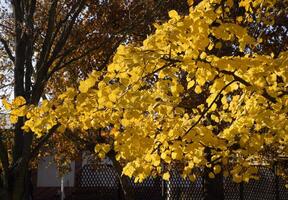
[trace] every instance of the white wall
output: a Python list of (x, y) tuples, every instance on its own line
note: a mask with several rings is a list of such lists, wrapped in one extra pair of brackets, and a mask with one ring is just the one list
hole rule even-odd
[[(53, 161), (52, 157), (47, 157), (45, 158), (39, 162), (37, 172), (37, 187), (60, 187), (60, 177), (58, 177), (58, 171), (54, 162)], [(64, 187), (73, 187), (74, 185), (75, 166), (75, 162), (72, 162), (71, 165), (71, 172), (64, 176)]]

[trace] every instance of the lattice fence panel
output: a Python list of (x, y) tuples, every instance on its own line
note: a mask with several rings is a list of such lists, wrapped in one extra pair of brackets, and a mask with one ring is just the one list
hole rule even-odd
[(202, 198), (203, 186), (202, 182), (203, 182), (201, 177), (200, 177), (192, 183), (189, 179), (183, 179), (178, 172), (177, 172), (173, 170), (170, 174), (171, 174), (171, 177), (169, 181), (167, 181), (166, 186), (167, 196), (167, 200), (201, 200)]
[(119, 183), (115, 169), (111, 166), (107, 165), (85, 165), (82, 169), (79, 187), (112, 187), (117, 188)]
[(163, 194), (162, 193), (162, 180), (159, 178), (149, 178), (140, 183), (134, 183), (134, 181), (132, 180), (130, 180), (130, 184), (131, 190), (133, 193), (133, 198), (139, 200), (160, 200), (164, 198)]
[(279, 200), (288, 200), (288, 189), (284, 186), (287, 184), (283, 179), (279, 178)]
[[(203, 180), (201, 176), (195, 181), (193, 182), (187, 179), (183, 179), (175, 169), (170, 172), (171, 176), (170, 181), (164, 181), (159, 178), (150, 178), (141, 183), (134, 183), (131, 179), (129, 185), (131, 194), (135, 200), (199, 200), (203, 198)], [(78, 175), (78, 180), (76, 184), (77, 189), (73, 199), (76, 200), (121, 200), (123, 197), (116, 171), (112, 166), (106, 165), (85, 165)], [(230, 177), (225, 177), (223, 182), (224, 186), (224, 190), (225, 200), (241, 200), (240, 196), (242, 195), (244, 200), (276, 200), (277, 194), (278, 194), (280, 200), (288, 200), (288, 189), (285, 188), (285, 182), (279, 178), (279, 182), (277, 185), (277, 179), (273, 171), (273, 170), (263, 167), (259, 167), (259, 180), (252, 180), (248, 183), (243, 183), (242, 186), (243, 189), (241, 194), (240, 185), (233, 182)], [(197, 169), (197, 173), (201, 175), (201, 170)]]
[(81, 170), (78, 176), (78, 179), (76, 185), (76, 189), (73, 195), (73, 200), (101, 200), (105, 199), (106, 200), (120, 200), (121, 195), (119, 193), (119, 183), (115, 169), (111, 166), (107, 165), (85, 165)]
[(240, 200), (240, 185), (234, 182), (233, 181), (231, 177), (230, 176), (228, 177), (224, 177), (223, 181), (224, 191), (225, 200)]
[(267, 168), (261, 167), (259, 167), (259, 180), (252, 180), (248, 182), (250, 183), (244, 183), (243, 186), (243, 196), (245, 200), (271, 200), (276, 199), (276, 178), (272, 170)]

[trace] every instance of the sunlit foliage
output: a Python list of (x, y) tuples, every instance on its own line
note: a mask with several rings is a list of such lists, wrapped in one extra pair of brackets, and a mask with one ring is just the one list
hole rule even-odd
[[(107, 133), (103, 142), (96, 145), (95, 151), (101, 159), (111, 150), (116, 151), (116, 159), (123, 164), (123, 174), (135, 177), (135, 181), (142, 181), (149, 176), (161, 175), (165, 179), (170, 179), (169, 170), (175, 166), (186, 177), (195, 180), (195, 167), (211, 167), (210, 177), (212, 178), (223, 170), (225, 176), (231, 174), (235, 182), (247, 181), (252, 178), (256, 178), (257, 170), (253, 165), (262, 164), (271, 166), (287, 154), (288, 106), (288, 52), (284, 51), (277, 53), (256, 51), (263, 41), (260, 34), (256, 37), (251, 36), (248, 24), (256, 20), (271, 25), (274, 21), (268, 21), (264, 10), (273, 9), (277, 1), (251, 1), (243, 0), (239, 2), (239, 9), (244, 10), (240, 16), (232, 16), (231, 11), (236, 1), (204, 0), (199, 3), (190, 2), (191, 6), (189, 16), (180, 16), (174, 9), (169, 12), (170, 20), (162, 24), (155, 24), (156, 32), (148, 37), (141, 46), (131, 44), (120, 46), (106, 72), (93, 71), (86, 80), (82, 81), (78, 89), (69, 88), (61, 95), (50, 101), (43, 101), (40, 107), (21, 108), (22, 105), (5, 103), (7, 108), (12, 108), (11, 119), (26, 112), (28, 120), (22, 128), (26, 131), (32, 130), (39, 137), (57, 125), (59, 135), (67, 130), (82, 131), (105, 129)], [(225, 47), (230, 46), (231, 51), (223, 55), (218, 53)], [(210, 159), (206, 156), (209, 148)]]

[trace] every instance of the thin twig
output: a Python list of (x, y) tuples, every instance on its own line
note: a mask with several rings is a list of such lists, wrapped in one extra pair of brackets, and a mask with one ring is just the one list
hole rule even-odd
[(228, 87), (235, 82), (237, 81), (235, 80), (232, 81), (223, 87), (217, 95), (212, 102), (202, 113), (198, 120), (187, 130), (183, 136), (187, 135), (201, 120), (203, 118), (213, 105), (218, 99), (224, 90)]

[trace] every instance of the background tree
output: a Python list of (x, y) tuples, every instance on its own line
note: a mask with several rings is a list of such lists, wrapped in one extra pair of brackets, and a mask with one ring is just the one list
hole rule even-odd
[[(23, 199), (25, 181), (29, 180), (27, 174), (31, 159), (38, 155), (38, 152), (51, 136), (57, 127), (52, 128), (49, 133), (37, 139), (32, 132), (24, 133), (21, 128), (27, 119), (24, 115), (25, 109), (16, 110), (23, 104), (27, 107), (36, 106), (44, 99), (54, 97), (61, 89), (60, 84), (71, 85), (87, 75), (92, 69), (102, 70), (109, 61), (114, 51), (120, 43), (137, 40), (144, 37), (140, 32), (144, 34), (153, 31), (145, 28), (155, 20), (162, 18), (163, 11), (171, 6), (185, 8), (170, 1), (128, 1), (91, 1), (81, 0), (77, 1), (61, 0), (46, 1), (26, 0), (7, 1), (1, 9), (1, 28), (0, 32), (1, 46), (1, 87), (12, 86), (14, 99), (12, 107), (4, 100), (4, 106), (9, 109), (13, 109), (10, 118), (11, 122), (15, 123), (12, 136), (12, 144), (6, 135), (2, 131), (0, 140), (2, 177), (1, 193), (8, 199)], [(11, 145), (14, 149), (10, 155)], [(16, 115), (21, 116), (16, 119)]]

